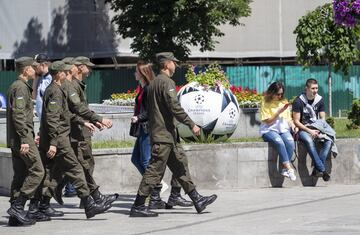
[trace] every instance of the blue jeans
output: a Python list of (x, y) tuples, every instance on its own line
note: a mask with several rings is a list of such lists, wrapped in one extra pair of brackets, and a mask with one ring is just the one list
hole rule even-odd
[(325, 165), (327, 157), (331, 147), (332, 143), (330, 140), (325, 140), (322, 144), (322, 146), (319, 153), (317, 151), (315, 143), (310, 134), (305, 131), (299, 131), (299, 138), (306, 146), (308, 152), (310, 156), (314, 162), (315, 166), (316, 169), (322, 172), (325, 171)]
[(65, 190), (64, 194), (67, 195), (74, 195), (72, 194), (76, 195), (77, 194), (76, 191), (75, 187), (69, 182), (67, 182), (65, 186)]
[(262, 135), (262, 137), (265, 142), (269, 142), (274, 145), (277, 150), (279, 154), (280, 162), (283, 164), (289, 163), (291, 160), (295, 147), (294, 139), (293, 138), (290, 132), (280, 133), (278, 133), (274, 131), (270, 131)]
[(144, 132), (142, 127), (140, 127), (140, 131), (139, 135), (136, 140), (134, 148), (132, 154), (131, 161), (142, 175), (143, 175), (149, 163), (151, 156), (150, 136)]

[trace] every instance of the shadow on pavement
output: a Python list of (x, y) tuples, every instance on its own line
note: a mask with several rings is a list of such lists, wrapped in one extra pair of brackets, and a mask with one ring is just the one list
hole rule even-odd
[(86, 219), (84, 214), (84, 219), (72, 218), (57, 217), (57, 218), (52, 217), (52, 220), (55, 221), (55, 220), (60, 221), (104, 221), (108, 219), (98, 219), (94, 218)]

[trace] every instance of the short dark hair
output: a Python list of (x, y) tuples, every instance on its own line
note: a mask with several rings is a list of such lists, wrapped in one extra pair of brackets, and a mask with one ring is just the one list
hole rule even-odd
[(49, 74), (53, 77), (58, 73), (61, 71), (49, 70)]
[(24, 71), (26, 67), (27, 66), (17, 66), (16, 65), (15, 70), (17, 74), (22, 74)]
[(313, 84), (318, 84), (317, 80), (313, 78), (309, 78), (311, 79), (307, 79), (306, 84), (307, 87), (311, 87), (309, 86)]
[(164, 60), (160, 62), (159, 63), (159, 67), (160, 69), (164, 69), (167, 61), (169, 60)]
[(38, 53), (40, 54), (37, 54), (34, 56), (34, 60), (39, 63), (45, 63), (50, 61), (49, 57), (45, 54), (42, 53)]

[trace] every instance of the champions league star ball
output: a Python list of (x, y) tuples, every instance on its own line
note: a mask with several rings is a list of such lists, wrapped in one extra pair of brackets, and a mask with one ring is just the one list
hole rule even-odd
[(177, 95), (180, 103), (184, 110), (195, 123), (197, 125), (201, 128), (202, 136), (195, 138), (193, 135), (189, 127), (183, 124), (178, 124), (179, 135), (187, 142), (199, 140), (204, 141), (209, 138), (219, 142), (227, 139), (232, 135), (236, 128), (239, 120), (239, 108), (237, 100), (230, 90), (217, 86), (206, 89), (204, 87), (193, 82), (188, 84), (181, 88)]

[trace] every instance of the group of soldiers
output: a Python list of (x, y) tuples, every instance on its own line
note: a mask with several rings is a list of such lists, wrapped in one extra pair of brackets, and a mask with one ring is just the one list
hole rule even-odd
[[(56, 216), (63, 216), (63, 212), (55, 210), (50, 204), (50, 199), (54, 198), (59, 204), (63, 204), (62, 195), (62, 190), (67, 181), (75, 187), (78, 196), (81, 200), (80, 207), (85, 209), (86, 218), (90, 218), (109, 209), (114, 201), (118, 198), (119, 194), (103, 195), (93, 177), (94, 163), (91, 146), (91, 136), (95, 129), (112, 128), (112, 121), (98, 115), (89, 109), (85, 94), (85, 85), (83, 81), (89, 74), (93, 65), (89, 58), (81, 56), (74, 58), (67, 57), (60, 61), (48, 62), (45, 55), (37, 55), (33, 57), (22, 57), (15, 60), (16, 70), (19, 78), (8, 89), (7, 110), (7, 120), (8, 146), (12, 152), (14, 176), (11, 187), (11, 206), (8, 210), (10, 226), (31, 225), (38, 221), (47, 221)], [(195, 135), (199, 135), (200, 129), (190, 118), (182, 108), (177, 100), (175, 84), (171, 78), (175, 72), (177, 60), (171, 52), (164, 52), (156, 55), (161, 73), (150, 83), (147, 96), (149, 108), (149, 119), (151, 146), (151, 159), (142, 179), (133, 205), (130, 211), (130, 217), (151, 217), (158, 216), (157, 212), (150, 211), (145, 205), (145, 200), (160, 182), (168, 165), (174, 177), (189, 196), (197, 212), (200, 213), (217, 199), (217, 195), (203, 196), (198, 193), (189, 173), (187, 157), (179, 141), (179, 137), (176, 128), (176, 123), (181, 122), (188, 126)], [(37, 112), (40, 119), (40, 132), (35, 136), (33, 121), (33, 98), (36, 98)], [(38, 90), (33, 92), (28, 82), (36, 77), (36, 73), (42, 78), (34, 83), (33, 87)], [(24, 206), (30, 199), (29, 210), (25, 211)]]
[[(31, 225), (38, 221), (49, 221), (53, 217), (63, 216), (63, 212), (55, 210), (49, 203), (52, 196), (59, 204), (63, 204), (62, 195), (62, 190), (66, 182), (70, 182), (75, 188), (80, 201), (80, 208), (84, 208), (86, 217), (90, 218), (109, 209), (119, 194), (104, 195), (99, 191), (99, 187), (93, 178), (94, 160), (92, 156), (91, 141), (92, 132), (97, 129), (112, 128), (112, 121), (98, 115), (89, 109), (85, 93), (85, 84), (83, 80), (88, 76), (93, 65), (89, 58), (81, 56), (75, 58), (69, 57), (50, 63), (45, 55), (41, 54), (34, 57), (23, 57), (15, 59), (15, 64), (18, 78), (9, 88), (7, 96), (7, 143), (12, 152), (12, 156), (14, 176), (11, 186), (11, 196), (10, 200), (11, 206), (8, 210), (10, 226)], [(37, 100), (36, 105), (40, 123), (39, 133), (34, 134), (33, 113), (33, 97)], [(24, 206), (29, 199), (29, 210), (25, 211)], [(33, 92), (33, 90), (29, 83), (33, 79), (33, 87), (38, 90)], [(38, 74), (41, 79), (34, 80)]]

